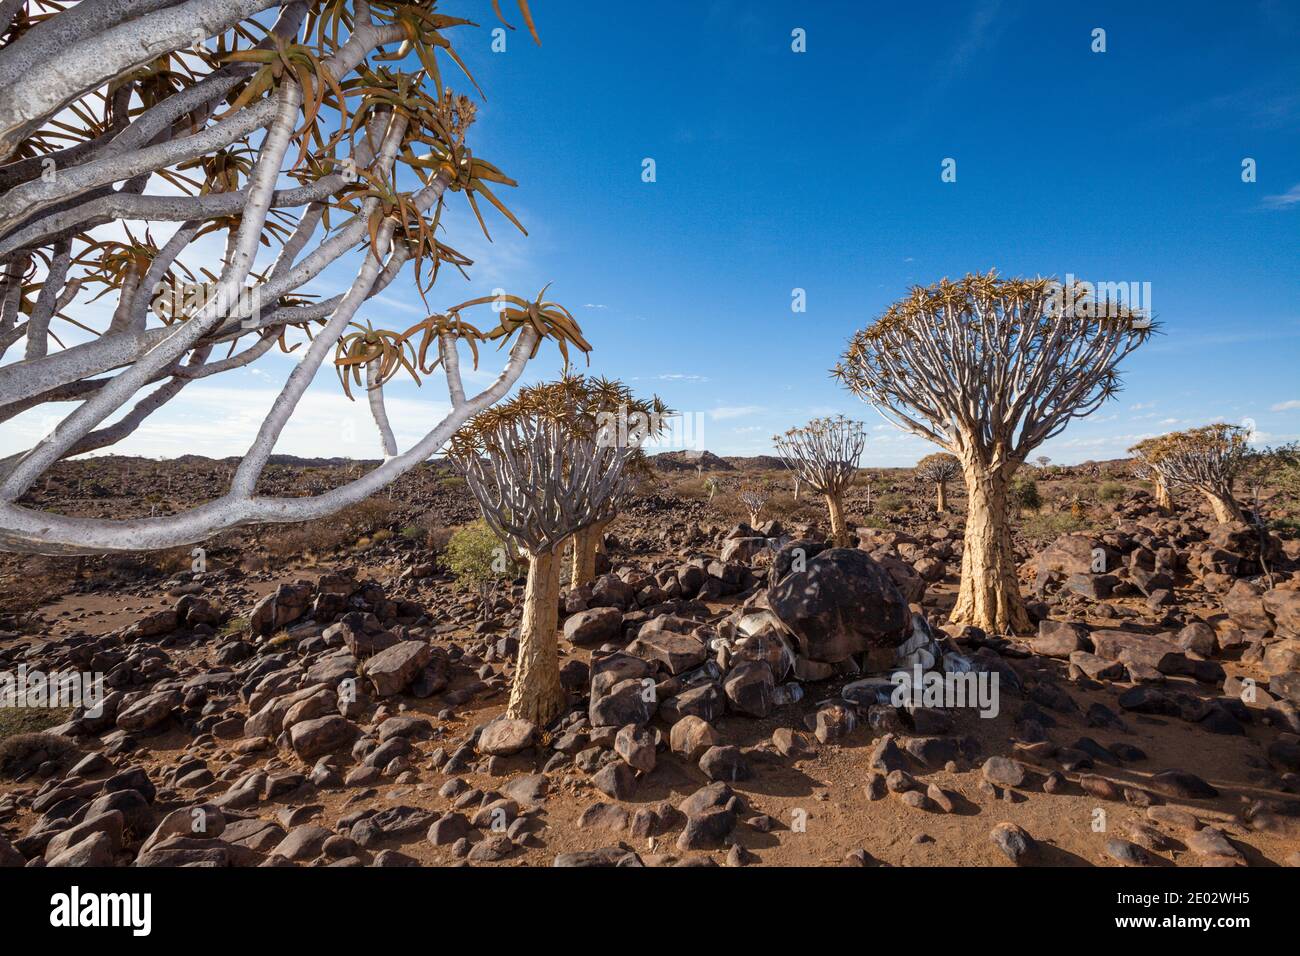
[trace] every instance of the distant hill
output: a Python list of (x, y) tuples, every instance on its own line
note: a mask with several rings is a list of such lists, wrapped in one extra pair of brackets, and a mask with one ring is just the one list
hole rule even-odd
[(674, 451), (651, 456), (649, 459), (653, 466), (664, 471), (695, 471), (701, 468), (705, 471), (736, 471), (736, 467), (726, 460), (707, 451), (700, 452), (690, 451)]
[(770, 455), (759, 455), (750, 457), (726, 456), (724, 460), (736, 468), (742, 470), (779, 470), (785, 467), (783, 461), (778, 457)]
[[(701, 463), (706, 472), (778, 471), (784, 468), (781, 458), (771, 455), (721, 457), (707, 451), (672, 451), (649, 456), (652, 466), (667, 472), (696, 471)], [(186, 453), (171, 460), (119, 455), (90, 455), (80, 460), (97, 462), (101, 466), (109, 466), (115, 463), (159, 464), (166, 462), (184, 466), (237, 465), (241, 458), (236, 455), (218, 459)], [(349, 468), (360, 464), (367, 468), (379, 465), (379, 459), (356, 459), (343, 457), (311, 458), (276, 453), (270, 457), (270, 464), (293, 468)], [(1126, 468), (1130, 458), (1090, 460), (1074, 464), (1059, 463), (1061, 467), (1072, 469), (1098, 468), (1104, 474), (1111, 474)], [(869, 461), (862, 464), (862, 468), (874, 471), (908, 470), (909, 466), (878, 466)], [(425, 463), (427, 467), (442, 469), (451, 467), (445, 458), (435, 458)]]

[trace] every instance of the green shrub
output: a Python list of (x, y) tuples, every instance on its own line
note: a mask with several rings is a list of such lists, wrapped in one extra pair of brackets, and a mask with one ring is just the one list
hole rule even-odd
[(448, 541), (443, 561), (460, 584), (478, 592), (486, 613), (490, 596), (499, 580), (516, 577), (520, 568), (510, 559), (508, 549), (483, 520), (456, 530)]
[(229, 619), (222, 627), (219, 632), (220, 636), (229, 637), (238, 635), (245, 631), (249, 627), (250, 621), (248, 617), (241, 616), (237, 616)]
[(1040, 544), (1049, 542), (1064, 534), (1080, 532), (1088, 529), (1088, 522), (1085, 518), (1068, 512), (1049, 514), (1040, 513), (1022, 521), (1019, 525), (1020, 532), (1033, 543)]
[(884, 513), (892, 513), (906, 510), (911, 500), (909, 496), (899, 492), (886, 492), (875, 497), (872, 502), (873, 512)]
[(1020, 509), (1038, 512), (1042, 507), (1043, 502), (1034, 479), (1028, 475), (1021, 475), (1013, 480), (1010, 491), (1012, 504)]
[(1113, 501), (1124, 497), (1127, 491), (1124, 485), (1120, 482), (1108, 481), (1103, 483), (1098, 489), (1097, 496), (1100, 501)]

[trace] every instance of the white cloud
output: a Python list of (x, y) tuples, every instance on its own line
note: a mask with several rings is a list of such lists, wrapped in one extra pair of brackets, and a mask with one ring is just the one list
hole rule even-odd
[(710, 410), (708, 414), (714, 420), (724, 420), (748, 416), (763, 411), (762, 406), (748, 405), (746, 406), (723, 406)]
[(428, 314), (428, 310), (421, 306), (417, 306), (407, 302), (402, 301), (391, 296), (380, 294), (372, 297), (370, 301), (383, 304), (407, 313), (424, 316)]
[(1271, 406), (1270, 411), (1275, 412), (1280, 412), (1300, 409), (1300, 400), (1289, 400)]
[(1283, 194), (1266, 196), (1263, 202), (1266, 207), (1277, 209), (1281, 209), (1290, 207), (1300, 203), (1300, 184), (1296, 184)]

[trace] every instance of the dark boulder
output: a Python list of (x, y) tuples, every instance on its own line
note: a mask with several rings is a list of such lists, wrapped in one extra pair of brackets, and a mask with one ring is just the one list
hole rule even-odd
[(884, 568), (864, 551), (853, 549), (829, 549), (808, 560), (804, 571), (792, 571), (769, 588), (767, 595), (769, 607), (796, 638), (801, 655), (816, 661), (835, 663), (872, 648), (895, 648), (910, 634), (910, 612), (905, 598)]

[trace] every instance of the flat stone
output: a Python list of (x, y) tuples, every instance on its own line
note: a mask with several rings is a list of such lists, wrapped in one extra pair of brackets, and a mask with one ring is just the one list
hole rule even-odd
[(1023, 784), (1026, 776), (1024, 766), (1016, 760), (1000, 756), (992, 756), (987, 759), (982, 768), (982, 772), (985, 779), (996, 786), (1009, 787), (1018, 787)]
[(535, 724), (526, 720), (500, 717), (485, 725), (479, 737), (477, 747), (480, 753), (495, 756), (510, 756), (530, 747), (535, 741), (537, 729)]

